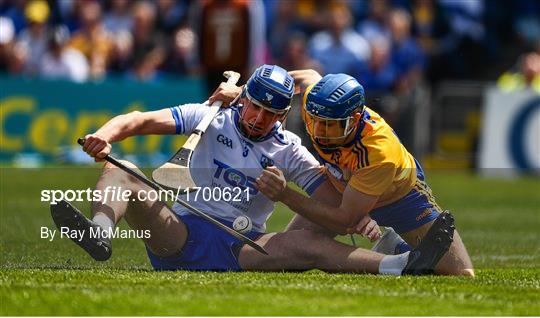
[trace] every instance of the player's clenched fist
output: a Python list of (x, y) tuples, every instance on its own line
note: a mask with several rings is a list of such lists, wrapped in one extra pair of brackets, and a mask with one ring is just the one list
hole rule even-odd
[(209, 98), (208, 102), (211, 104), (218, 100), (223, 101), (223, 107), (228, 106), (237, 96), (241, 94), (242, 88), (232, 84), (226, 82), (222, 82), (216, 90), (212, 94)]
[(319, 81), (322, 77), (318, 72), (312, 69), (306, 69), (302, 70), (289, 71), (289, 73), (293, 78), (295, 82), (295, 94), (303, 93), (309, 85), (313, 84)]
[(95, 159), (96, 163), (97, 162), (103, 161), (105, 157), (111, 152), (111, 144), (104, 138), (98, 135), (94, 134), (89, 134), (85, 136), (85, 142), (83, 146), (83, 150)]
[(281, 170), (274, 166), (269, 166), (264, 169), (260, 176), (256, 180), (256, 185), (259, 191), (260, 191), (271, 200), (276, 202), (281, 200), (284, 192), (287, 186), (286, 180)]
[(357, 233), (369, 239), (373, 242), (380, 238), (381, 234), (380, 228), (376, 222), (367, 215), (360, 220), (356, 226), (351, 228), (347, 229), (347, 234), (353, 234)]

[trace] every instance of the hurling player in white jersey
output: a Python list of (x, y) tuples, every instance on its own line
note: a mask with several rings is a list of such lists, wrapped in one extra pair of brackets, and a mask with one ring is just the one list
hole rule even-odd
[[(299, 137), (282, 129), (281, 123), (289, 109), (294, 90), (293, 78), (279, 66), (263, 65), (257, 69), (248, 81), (233, 107), (222, 110), (213, 121), (194, 152), (190, 169), (197, 186), (209, 189), (238, 187), (242, 189), (240, 200), (191, 198), (189, 203), (231, 227), (235, 217), (243, 215), (252, 219), (253, 229), (245, 234), (265, 248), (270, 255), (263, 255), (216, 226), (176, 205), (171, 210), (162, 201), (143, 199), (136, 194), (152, 189), (107, 162), (95, 190), (102, 190), (116, 185), (131, 191), (132, 196), (123, 201), (92, 202), (91, 220), (65, 200), (51, 206), (51, 214), (57, 226), (90, 233), (90, 229), (113, 230), (123, 216), (133, 230), (149, 231), (150, 235), (142, 237), (152, 266), (157, 270), (203, 270), (226, 271), (255, 270), (305, 270), (315, 268), (332, 272), (378, 273), (398, 275), (426, 262), (412, 254), (385, 255), (340, 243), (316, 231), (300, 229), (277, 233), (265, 233), (265, 223), (274, 209), (274, 203), (259, 191), (256, 184), (265, 169), (269, 171), (279, 168), (294, 182), (309, 194), (323, 202), (328, 202), (330, 186), (317, 160), (302, 146)], [(111, 150), (111, 143), (120, 141), (132, 136), (151, 134), (190, 134), (209, 108), (207, 102), (202, 104), (190, 104), (148, 112), (134, 112), (118, 116), (112, 119), (94, 133), (87, 135), (83, 149), (100, 162)], [(73, 240), (95, 259), (103, 261), (109, 259), (112, 253), (112, 241), (106, 237), (95, 237), (85, 234), (82, 238)], [(378, 238), (379, 230), (375, 222), (367, 217), (364, 235), (373, 240)], [(131, 162), (123, 161), (128, 166), (137, 169)]]

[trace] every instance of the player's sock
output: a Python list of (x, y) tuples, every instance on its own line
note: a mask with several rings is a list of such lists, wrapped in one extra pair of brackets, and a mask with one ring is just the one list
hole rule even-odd
[(92, 219), (95, 223), (99, 225), (102, 229), (107, 231), (109, 232), (113, 232), (115, 227), (115, 225), (114, 221), (109, 218), (106, 214), (102, 213), (97, 213)]
[(406, 253), (404, 252), (409, 252), (413, 249), (412, 248), (408, 243), (403, 240), (402, 240), (396, 245), (395, 249), (395, 253), (397, 254)]
[(404, 253), (412, 250), (412, 248), (402, 239), (400, 235), (395, 232), (392, 227), (385, 227), (384, 233), (374, 245), (372, 248), (372, 250), (382, 254), (393, 255)]
[(401, 254), (395, 255), (388, 255), (384, 256), (379, 265), (379, 273), (386, 275), (393, 275), (400, 276), (408, 261), (409, 253), (410, 252), (406, 252)]

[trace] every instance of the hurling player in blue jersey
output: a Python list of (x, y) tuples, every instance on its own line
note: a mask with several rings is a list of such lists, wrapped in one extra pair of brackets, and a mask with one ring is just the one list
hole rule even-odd
[[(257, 69), (248, 81), (234, 106), (221, 111), (214, 119), (194, 152), (191, 169), (194, 180), (198, 186), (212, 189), (236, 186), (247, 190), (241, 200), (232, 202), (216, 198), (193, 200), (189, 203), (229, 226), (239, 215), (252, 218), (253, 229), (245, 234), (267, 249), (270, 255), (262, 255), (221, 229), (201, 218), (192, 214), (180, 205), (174, 205), (171, 209), (163, 203), (137, 194), (151, 190), (133, 177), (107, 163), (96, 185), (96, 191), (115, 186), (131, 191), (132, 195), (126, 200), (110, 200), (103, 202), (92, 202), (91, 220), (65, 200), (50, 206), (55, 225), (87, 233), (74, 241), (95, 259), (103, 261), (109, 259), (112, 253), (112, 240), (108, 237), (96, 237), (87, 234), (94, 230), (113, 232), (120, 219), (124, 218), (133, 230), (149, 231), (150, 235), (142, 237), (152, 266), (157, 270), (203, 270), (226, 271), (255, 270), (305, 270), (315, 268), (331, 272), (348, 272), (394, 274), (422, 274), (417, 270), (435, 265), (429, 256), (417, 257), (413, 254), (386, 255), (346, 245), (313, 231), (300, 229), (279, 233), (265, 233), (267, 221), (274, 209), (274, 202), (260, 192), (254, 184), (268, 164), (273, 169), (280, 169), (288, 178), (309, 194), (323, 202), (330, 196), (325, 192), (331, 187), (319, 163), (301, 144), (301, 140), (295, 135), (283, 129), (281, 123), (289, 109), (294, 90), (293, 78), (278, 66), (264, 65)], [(98, 161), (111, 152), (111, 144), (133, 136), (148, 134), (190, 134), (207, 112), (209, 103), (189, 104), (147, 112), (134, 112), (118, 116), (112, 119), (94, 133), (87, 135), (83, 149)], [(364, 234), (374, 241), (380, 232), (374, 221), (366, 217)], [(128, 162), (123, 162), (134, 169), (138, 167)]]

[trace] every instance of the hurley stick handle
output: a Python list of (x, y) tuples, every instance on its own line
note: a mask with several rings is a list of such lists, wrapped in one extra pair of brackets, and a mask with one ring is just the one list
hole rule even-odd
[[(209, 110), (195, 129), (194, 133), (197, 132), (200, 136), (204, 133), (212, 121), (222, 105), (223, 101), (218, 100), (211, 105)], [(236, 72), (232, 71), (226, 71), (223, 75), (228, 79), (226, 83), (232, 84), (236, 84), (240, 78), (240, 74)]]

